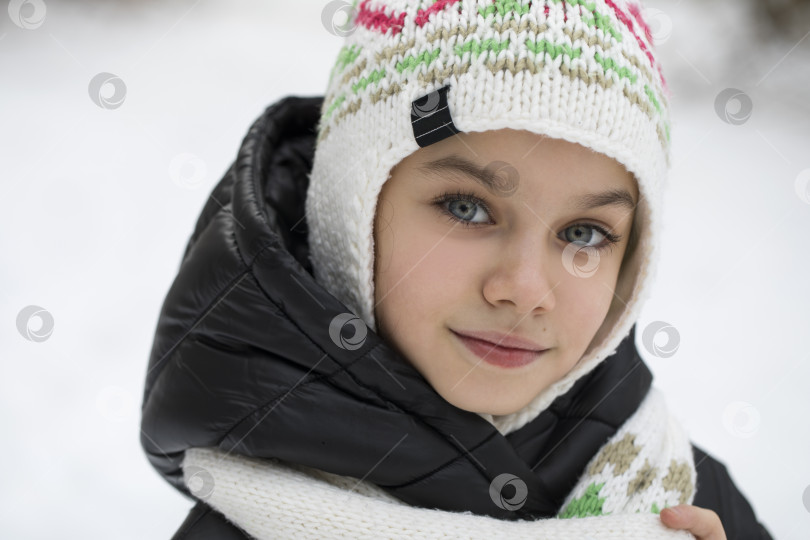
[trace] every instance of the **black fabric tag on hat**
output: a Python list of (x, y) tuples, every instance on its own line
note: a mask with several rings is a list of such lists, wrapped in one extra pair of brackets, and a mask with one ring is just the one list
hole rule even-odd
[(415, 139), (420, 147), (425, 147), (451, 136), (459, 133), (453, 122), (448, 106), (447, 95), (450, 86), (447, 85), (413, 101), (411, 111), (411, 121)]

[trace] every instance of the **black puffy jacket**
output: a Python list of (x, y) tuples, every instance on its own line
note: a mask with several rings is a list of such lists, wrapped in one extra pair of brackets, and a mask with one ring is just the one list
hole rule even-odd
[[(504, 519), (529, 519), (554, 516), (589, 460), (635, 410), (650, 388), (653, 376), (635, 349), (635, 327), (616, 351), (528, 424), (504, 437), (480, 416), (448, 405), (398, 353), (370, 329), (360, 349), (340, 348), (330, 334), (330, 322), (348, 309), (314, 281), (309, 260), (304, 205), (322, 97), (287, 97), (267, 108), (243, 140), (238, 156), (205, 204), (161, 311), (146, 376), (142, 410), (141, 444), (150, 462), (167, 481), (189, 498), (195, 499), (183, 482), (181, 464), (187, 448), (213, 446), (247, 456), (288, 460), (337, 474), (366, 478), (407, 503), (453, 511), (467, 510)], [(770, 539), (723, 465), (693, 445), (698, 475), (694, 505), (717, 511), (729, 539)], [(250, 537), (200, 500), (173, 537), (190, 539), (241, 539)], [(491, 504), (487, 488), (497, 470), (514, 472), (529, 484), (529, 498), (520, 511), (501, 510)], [(379, 456), (390, 450), (406, 431), (409, 435), (398, 452), (378, 463)], [(544, 464), (530, 469), (528, 463)]]

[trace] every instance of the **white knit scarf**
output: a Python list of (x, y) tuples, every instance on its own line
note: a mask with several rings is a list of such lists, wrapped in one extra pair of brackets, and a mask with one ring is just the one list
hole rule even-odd
[[(645, 539), (695, 538), (689, 533), (668, 528), (661, 523), (659, 513), (664, 507), (693, 503), (696, 485), (696, 472), (689, 438), (680, 423), (668, 412), (664, 396), (653, 386), (637, 410), (601, 448), (591, 460), (555, 518), (532, 521), (505, 521), (485, 516), (409, 506), (371, 483), (273, 459), (260, 459), (231, 454), (216, 448), (194, 448), (186, 451), (183, 466), (184, 481), (193, 493), (250, 535), (260, 540), (284, 538), (350, 538), (355, 539), (388, 538), (482, 538), (505, 537), (523, 539), (585, 540), (598, 538)], [(493, 492), (493, 504), (519, 506), (520, 488), (505, 497), (505, 490)]]

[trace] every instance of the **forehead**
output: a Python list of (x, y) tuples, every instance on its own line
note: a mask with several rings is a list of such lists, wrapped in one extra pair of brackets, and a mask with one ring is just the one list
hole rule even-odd
[(444, 178), (456, 180), (472, 179), (491, 190), (486, 177), (494, 172), (500, 176), (508, 173), (524, 192), (540, 190), (584, 194), (596, 191), (623, 190), (631, 194), (633, 201), (637, 199), (637, 186), (635, 178), (622, 164), (610, 157), (573, 142), (541, 135), (523, 130), (503, 129), (493, 131), (461, 133), (420, 149), (404, 159), (397, 167), (427, 178)]

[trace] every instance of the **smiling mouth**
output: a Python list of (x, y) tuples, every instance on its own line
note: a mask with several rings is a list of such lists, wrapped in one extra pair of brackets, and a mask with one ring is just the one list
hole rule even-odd
[(504, 368), (515, 368), (524, 366), (533, 362), (549, 350), (547, 349), (536, 351), (498, 346), (490, 342), (470, 337), (452, 332), (455, 337), (470, 351), (481, 359), (493, 365)]

